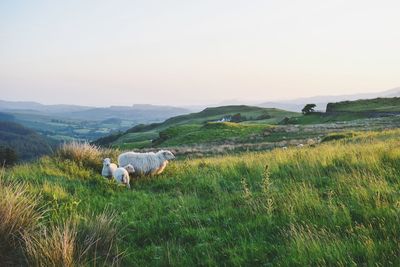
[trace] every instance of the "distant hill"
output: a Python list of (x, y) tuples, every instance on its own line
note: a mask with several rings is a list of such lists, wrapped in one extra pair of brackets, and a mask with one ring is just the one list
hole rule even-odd
[(12, 113), (25, 114), (25, 113), (49, 116), (63, 119), (75, 119), (91, 121), (102, 121), (107, 119), (116, 118), (124, 120), (138, 121), (142, 123), (150, 121), (161, 121), (173, 116), (189, 113), (188, 109), (170, 106), (146, 105), (141, 104), (128, 106), (95, 107), (72, 105), (45, 105), (35, 102), (23, 101), (17, 102), (0, 100), (0, 111), (4, 111), (8, 113)]
[(327, 113), (332, 112), (380, 112), (385, 113), (396, 112), (400, 112), (400, 97), (394, 97), (392, 98), (384, 98), (366, 99), (354, 101), (345, 101), (334, 103), (328, 103), (326, 111)]
[(391, 98), (384, 98), (364, 99), (352, 101), (345, 101), (330, 103), (327, 104), (326, 112), (316, 112), (303, 116), (290, 118), (283, 123), (288, 124), (308, 124), (329, 123), (342, 121), (349, 121), (385, 117), (395, 115), (400, 115), (400, 97), (393, 97)]
[[(238, 135), (244, 138), (255, 131), (259, 132), (269, 124), (276, 124), (286, 117), (299, 116), (298, 113), (276, 109), (272, 109), (242, 105), (232, 105), (219, 107), (207, 108), (199, 112), (185, 115), (176, 116), (168, 119), (161, 123), (145, 124), (140, 124), (133, 127), (124, 132), (98, 139), (94, 143), (102, 146), (119, 145), (127, 145), (140, 147), (144, 147), (154, 145), (159, 145), (164, 142), (169, 144), (175, 143), (190, 144), (196, 141), (207, 142), (221, 140), (225, 138), (232, 138)], [(223, 127), (213, 126), (213, 122), (224, 122)], [(230, 122), (240, 122), (236, 127)], [(175, 137), (175, 141), (169, 140), (167, 143), (165, 139), (170, 139)], [(176, 138), (179, 134), (180, 138)]]
[(52, 151), (51, 145), (49, 143), (45, 138), (34, 131), (19, 124), (14, 122), (6, 121), (0, 121), (0, 147), (8, 147), (12, 149), (16, 152), (19, 159), (24, 160), (28, 160), (44, 155), (51, 153)]
[(394, 97), (400, 97), (400, 87), (380, 92), (372, 93), (359, 94), (343, 95), (317, 96), (304, 98), (300, 98), (291, 100), (283, 101), (277, 101), (265, 102), (258, 105), (262, 107), (277, 108), (298, 112), (303, 108), (305, 104), (312, 103), (316, 104), (318, 110), (325, 110), (328, 103), (335, 102), (357, 100), (362, 99), (366, 99)]
[(72, 105), (67, 105), (63, 104), (55, 105), (45, 105), (40, 103), (29, 101), (10, 101), (0, 100), (0, 110), (27, 110), (39, 112), (54, 113), (71, 112), (89, 109), (91, 108), (86, 106)]
[(0, 119), (3, 115), (4, 120), (11, 120), (24, 126), (33, 129), (50, 138), (61, 141), (74, 139), (85, 140), (94, 140), (98, 138), (109, 134), (113, 132), (124, 131), (136, 124), (147, 123), (162, 122), (168, 118), (183, 114), (189, 113), (189, 109), (169, 106), (145, 105), (120, 106), (100, 107), (93, 107), (70, 105), (44, 105), (34, 102), (16, 102), (0, 100)]
[(231, 105), (229, 106), (214, 107), (206, 108), (200, 112), (183, 115), (170, 118), (161, 123), (157, 123), (146, 125), (138, 125), (126, 131), (128, 133), (145, 131), (157, 129), (164, 129), (169, 126), (183, 124), (201, 124), (207, 122), (219, 120), (225, 117), (239, 113), (248, 121), (255, 120), (268, 120), (269, 124), (275, 122), (286, 116), (290, 116), (295, 114), (295, 113), (288, 111), (281, 110), (273, 108), (265, 108), (252, 106), (240, 105)]
[(0, 112), (0, 121), (14, 121), (15, 119), (16, 118), (12, 115), (7, 113)]
[(136, 121), (142, 123), (152, 121), (161, 121), (171, 117), (187, 113), (189, 112), (187, 109), (169, 106), (145, 105), (134, 105), (129, 107), (127, 106), (113, 106), (105, 108), (93, 108), (85, 110), (68, 113), (68, 117), (76, 119), (101, 121), (106, 119), (115, 118), (126, 120), (131, 120)]

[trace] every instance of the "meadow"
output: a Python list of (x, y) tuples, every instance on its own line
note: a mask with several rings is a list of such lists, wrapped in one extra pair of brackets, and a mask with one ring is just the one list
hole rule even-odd
[[(399, 129), (382, 132), (360, 132), (337, 141), (327, 142), (312, 147), (281, 149), (263, 152), (246, 153), (172, 162), (163, 174), (155, 177), (144, 177), (133, 181), (131, 191), (100, 176), (101, 158), (107, 155), (115, 160), (118, 150), (101, 150), (88, 145), (65, 146), (52, 157), (44, 157), (33, 163), (19, 165), (3, 171), (0, 187), (0, 215), (8, 219), (1, 222), (0, 261), (21, 265), (74, 266), (114, 265), (129, 266), (266, 266), (270, 265), (287, 266), (323, 265), (340, 266), (400, 266), (400, 148)], [(12, 209), (14, 217), (5, 217)], [(44, 253), (44, 251), (59, 251), (60, 253)]]

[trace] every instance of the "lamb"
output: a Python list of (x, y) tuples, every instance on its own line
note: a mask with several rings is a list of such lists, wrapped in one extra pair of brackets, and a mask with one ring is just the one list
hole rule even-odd
[(113, 177), (113, 175), (114, 171), (118, 168), (116, 164), (112, 163), (111, 162), (110, 158), (106, 158), (103, 160), (103, 164), (102, 175), (103, 176), (109, 179)]
[(130, 188), (130, 179), (129, 172), (134, 172), (134, 169), (132, 165), (130, 164), (128, 164), (128, 165), (123, 168), (124, 167), (120, 167), (115, 170), (113, 174), (114, 179), (119, 183), (121, 183), (125, 185), (129, 188)]
[(154, 175), (162, 173), (165, 168), (170, 160), (175, 159), (175, 156), (169, 151), (165, 150), (161, 150), (156, 153), (152, 152), (146, 153), (126, 152), (121, 154), (118, 158), (118, 162), (119, 166), (126, 166), (131, 163), (135, 171), (135, 175)]

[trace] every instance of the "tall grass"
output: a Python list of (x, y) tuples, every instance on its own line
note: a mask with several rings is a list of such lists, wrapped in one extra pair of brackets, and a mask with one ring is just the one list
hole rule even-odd
[(23, 245), (22, 239), (23, 235), (29, 235), (35, 233), (39, 226), (37, 222), (42, 219), (44, 210), (38, 209), (38, 204), (39, 196), (29, 192), (26, 184), (15, 182), (7, 184), (3, 181), (2, 177), (0, 177), (0, 263), (2, 262), (10, 264), (10, 265), (18, 263), (23, 251), (19, 248)]
[(118, 154), (118, 150), (106, 149), (100, 148), (94, 145), (87, 142), (72, 141), (64, 144), (56, 151), (56, 156), (62, 159), (65, 159), (77, 162), (83, 166), (94, 169), (99, 169), (102, 164), (102, 160), (107, 157), (116, 160)]
[(48, 228), (44, 228), (34, 234), (24, 235), (25, 247), (27, 258), (29, 263), (34, 266), (63, 266), (67, 267), (80, 266), (94, 266), (98, 265), (105, 266), (112, 266), (119, 265), (122, 253), (118, 253), (118, 249), (116, 245), (117, 235), (118, 232), (115, 227), (114, 215), (103, 213), (83, 223), (78, 223), (72, 220), (68, 220), (61, 224), (52, 225)]
[[(72, 218), (62, 222), (48, 221), (50, 210), (44, 207), (48, 205), (42, 204), (40, 193), (33, 193), (28, 183), (13, 181), (6, 181), (0, 174), (0, 266), (22, 266), (26, 265), (33, 266), (82, 266), (97, 265), (110, 266), (119, 265), (122, 253), (118, 252), (117, 241), (117, 236), (120, 232), (116, 225), (115, 214), (108, 212), (103, 212), (98, 215), (92, 216), (78, 220)], [(44, 189), (50, 190), (46, 183)], [(64, 190), (61, 191), (66, 194)]]
[[(354, 137), (328, 142), (311, 147), (282, 149), (171, 162), (161, 176), (137, 179), (132, 182), (132, 190), (126, 190), (102, 178), (98, 170), (84, 165), (80, 166), (79, 160), (58, 158), (43, 158), (36, 164), (18, 166), (6, 172), (7, 180), (23, 180), (34, 190), (43, 196), (40, 203), (46, 200), (48, 206), (47, 239), (74, 240), (66, 244), (74, 244), (73, 264), (98, 265), (105, 260), (109, 265), (119, 253), (118, 248), (126, 250), (121, 266), (214, 266), (218, 265), (235, 266), (400, 266), (400, 242), (400, 141), (398, 131), (358, 134)], [(53, 218), (70, 218), (77, 218), (73, 225), (66, 227)], [(103, 211), (107, 206), (111, 213), (103, 217)], [(53, 243), (38, 238), (37, 242)], [(62, 235), (66, 228), (69, 234)]]

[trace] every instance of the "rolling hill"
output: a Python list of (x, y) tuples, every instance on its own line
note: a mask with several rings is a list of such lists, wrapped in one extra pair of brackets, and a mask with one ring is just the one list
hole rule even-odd
[(35, 130), (47, 137), (60, 141), (70, 140), (74, 139), (90, 141), (117, 131), (124, 131), (133, 125), (142, 123), (161, 122), (168, 118), (179, 115), (189, 113), (187, 109), (169, 106), (144, 105), (122, 106), (98, 107), (93, 107), (70, 105), (45, 105), (34, 102), (17, 102), (0, 100), (0, 111), (8, 114), (12, 116), (12, 120), (24, 126)]
[(25, 127), (21, 125), (14, 122), (6, 121), (0, 121), (0, 146), (10, 148), (16, 152), (18, 159), (24, 160), (28, 160), (42, 156), (48, 154), (52, 153), (52, 147), (48, 140), (31, 129)]
[(400, 112), (400, 97), (395, 97), (391, 98), (384, 98), (366, 99), (354, 101), (345, 101), (334, 103), (329, 103), (326, 108), (327, 113), (338, 112), (364, 112), (393, 113)]
[[(175, 144), (186, 145), (226, 140), (234, 138), (239, 141), (237, 137), (243, 141), (248, 137), (263, 130), (271, 124), (276, 124), (286, 117), (299, 116), (297, 113), (276, 109), (272, 109), (241, 105), (236, 105), (232, 106), (227, 106), (207, 108), (200, 112), (183, 115), (170, 118), (161, 123), (146, 124), (141, 124), (129, 129), (125, 132), (99, 139), (93, 143), (104, 146), (134, 147), (141, 148), (153, 146), (168, 145)], [(214, 122), (219, 122), (224, 123), (217, 126)]]
[[(305, 143), (310, 144), (318, 142), (330, 133), (386, 129), (398, 128), (400, 119), (392, 113), (399, 108), (398, 98), (387, 98), (382, 99), (351, 101), (345, 102), (346, 109), (341, 112), (316, 112), (306, 115), (281, 110), (239, 105), (207, 108), (200, 112), (170, 118), (162, 123), (158, 123), (137, 125), (129, 130), (95, 140), (96, 145), (138, 150), (170, 149), (178, 155), (189, 155), (220, 154), (243, 151), (271, 149), (275, 147), (294, 146)], [(339, 101), (338, 106), (343, 106), (344, 104)], [(382, 113), (382, 111), (391, 111), (391, 113)], [(330, 106), (336, 106), (333, 102)]]
[(301, 111), (305, 104), (312, 103), (316, 104), (318, 110), (325, 110), (328, 103), (346, 101), (353, 101), (361, 99), (386, 98), (396, 97), (400, 97), (400, 87), (399, 87), (379, 92), (371, 93), (354, 94), (344, 95), (327, 95), (308, 97), (294, 99), (290, 100), (282, 101), (271, 101), (262, 103), (257, 106), (270, 107), (299, 112)]

